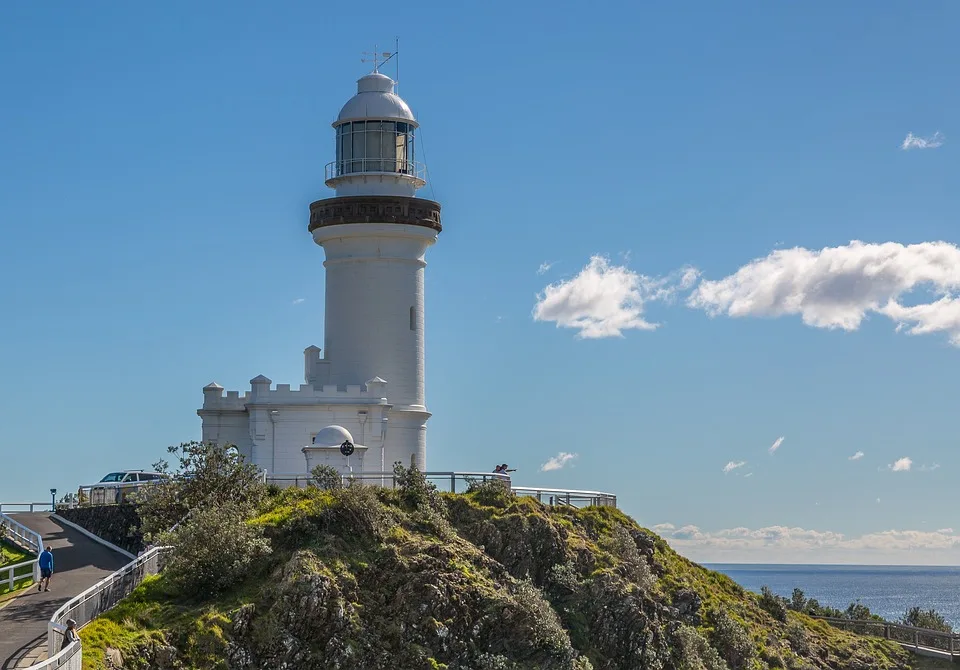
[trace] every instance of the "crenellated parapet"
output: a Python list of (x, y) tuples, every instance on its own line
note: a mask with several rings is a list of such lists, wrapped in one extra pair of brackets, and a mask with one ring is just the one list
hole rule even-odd
[(278, 384), (272, 389), (272, 381), (261, 375), (251, 380), (251, 390), (240, 395), (239, 391), (224, 391), (223, 387), (213, 382), (203, 388), (204, 395), (203, 410), (240, 411), (246, 410), (249, 406), (278, 405), (287, 406), (329, 404), (387, 404), (386, 391), (387, 382), (377, 377), (362, 385), (347, 385), (343, 390), (334, 385), (325, 385), (318, 387), (311, 384), (301, 384), (296, 390), (289, 384)]

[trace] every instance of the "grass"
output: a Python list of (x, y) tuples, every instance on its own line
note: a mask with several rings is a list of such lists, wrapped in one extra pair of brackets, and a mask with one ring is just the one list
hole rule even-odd
[[(0, 540), (0, 568), (2, 568), (31, 560), (33, 555), (17, 546)], [(31, 564), (14, 570), (16, 579), (12, 591), (21, 590), (33, 584), (33, 568)], [(0, 576), (0, 597), (12, 592), (7, 579), (9, 572), (3, 571)]]

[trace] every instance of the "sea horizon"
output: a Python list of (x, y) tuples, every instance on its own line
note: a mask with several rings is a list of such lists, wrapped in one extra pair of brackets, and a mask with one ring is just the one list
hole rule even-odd
[(900, 620), (909, 608), (935, 609), (953, 626), (960, 627), (960, 602), (955, 595), (960, 589), (960, 566), (852, 564), (826, 564), (702, 563), (704, 567), (726, 575), (748, 590), (757, 593), (766, 585), (777, 595), (790, 598), (795, 587), (801, 589), (807, 598), (814, 598), (822, 605), (844, 610), (851, 604), (858, 601), (870, 608), (871, 612), (891, 621)]

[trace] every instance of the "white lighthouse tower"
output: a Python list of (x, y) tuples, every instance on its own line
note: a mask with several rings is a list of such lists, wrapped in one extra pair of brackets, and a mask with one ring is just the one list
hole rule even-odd
[[(429, 418), (424, 391), (424, 255), (441, 232), (440, 204), (414, 195), (425, 183), (423, 166), (415, 160), (414, 139), (418, 124), (408, 105), (395, 92), (395, 81), (376, 70), (358, 80), (358, 93), (345, 103), (335, 122), (336, 159), (326, 165), (326, 185), (336, 190), (334, 196), (311, 203), (308, 230), (326, 255), (325, 330), (324, 349), (311, 345), (304, 350), (305, 382), (297, 390), (261, 375), (252, 379), (249, 392), (227, 391), (214, 382), (205, 386), (201, 415), (203, 441), (235, 444), (243, 455), (269, 473), (298, 473), (324, 462), (345, 472), (389, 470), (396, 461), (426, 469), (426, 423)], [(341, 454), (340, 447), (348, 441), (356, 447), (352, 456)]]
[(409, 465), (412, 454), (421, 469), (425, 468), (426, 423), (431, 414), (426, 409), (424, 382), (424, 255), (441, 231), (439, 203), (415, 197), (416, 191), (425, 185), (423, 164), (416, 162), (414, 136), (419, 125), (409, 107), (395, 92), (395, 81), (376, 70), (358, 80), (358, 92), (342, 108), (333, 126), (336, 134), (336, 159), (326, 166), (326, 185), (336, 190), (336, 196), (314, 202), (310, 207), (309, 230), (326, 255), (325, 359), (330, 361), (328, 383), (343, 387), (379, 377), (386, 381), (389, 403), (389, 434), (386, 444), (387, 464), (399, 460)]

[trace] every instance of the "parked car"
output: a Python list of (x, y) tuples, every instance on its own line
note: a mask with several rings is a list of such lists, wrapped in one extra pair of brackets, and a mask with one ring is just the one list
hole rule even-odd
[[(109, 473), (101, 479), (99, 483), (89, 487), (89, 505), (117, 504), (126, 501), (131, 494), (141, 487), (167, 479), (167, 476), (161, 473), (139, 470), (126, 470)], [(85, 487), (81, 487), (81, 492)]]

